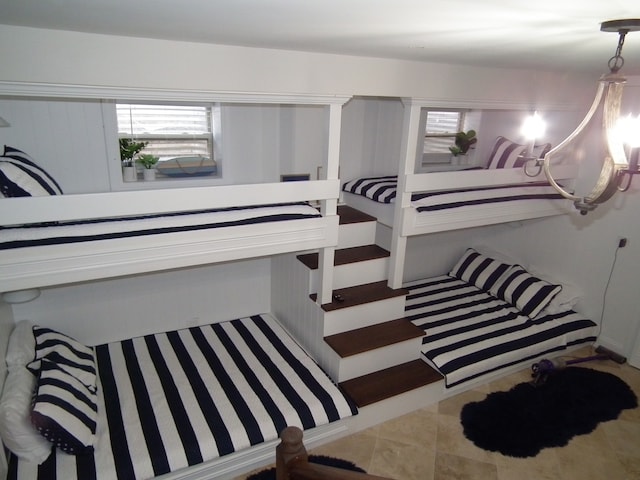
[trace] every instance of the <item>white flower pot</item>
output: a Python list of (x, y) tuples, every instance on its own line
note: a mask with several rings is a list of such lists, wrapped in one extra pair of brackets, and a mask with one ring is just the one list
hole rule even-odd
[(137, 171), (136, 167), (132, 166), (125, 166), (127, 167), (123, 167), (123, 180), (126, 182), (133, 182), (137, 181)]
[(143, 176), (145, 181), (154, 181), (156, 178), (156, 170), (154, 169), (146, 169), (146, 167), (143, 171)]

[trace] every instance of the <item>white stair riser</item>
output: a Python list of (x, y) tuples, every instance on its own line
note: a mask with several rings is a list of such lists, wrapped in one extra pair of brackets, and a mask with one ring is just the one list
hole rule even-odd
[(383, 300), (335, 310), (328, 312), (324, 312), (324, 336), (332, 335), (334, 334), (384, 322), (393, 319), (404, 317), (405, 296), (399, 296)]
[[(334, 267), (333, 289), (338, 289), (367, 283), (371, 283), (387, 279), (389, 262), (389, 257), (376, 259), (353, 263)], [(319, 274), (317, 269), (310, 271), (310, 293), (316, 293), (318, 290)]]
[(338, 244), (337, 248), (347, 248), (366, 245), (374, 244), (376, 235), (376, 221), (366, 222), (339, 225)]
[(344, 381), (408, 362), (419, 359), (420, 354), (421, 338), (417, 338), (404, 341), (359, 354), (340, 359), (339, 364), (339, 370), (337, 373), (338, 382)]

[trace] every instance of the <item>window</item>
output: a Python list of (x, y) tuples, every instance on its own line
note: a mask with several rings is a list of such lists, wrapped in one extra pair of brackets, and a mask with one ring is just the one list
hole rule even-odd
[(142, 152), (158, 156), (161, 162), (173, 158), (199, 156), (215, 160), (214, 153), (217, 149), (214, 140), (214, 132), (219, 126), (219, 108), (215, 105), (130, 104), (118, 103), (117, 108), (118, 138), (128, 137), (138, 141), (149, 142)]
[(449, 147), (453, 145), (455, 134), (459, 131), (463, 130), (465, 116), (464, 112), (456, 111), (427, 111), (423, 153), (428, 155), (431, 154), (450, 154)]

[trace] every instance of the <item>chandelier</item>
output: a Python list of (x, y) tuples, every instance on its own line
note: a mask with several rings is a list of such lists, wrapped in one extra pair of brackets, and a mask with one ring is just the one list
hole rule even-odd
[[(638, 153), (640, 145), (640, 116), (636, 118), (628, 117), (620, 118), (620, 111), (623, 89), (626, 79), (619, 71), (624, 64), (622, 49), (627, 33), (640, 30), (640, 19), (606, 21), (601, 24), (601, 32), (618, 32), (619, 38), (617, 48), (614, 55), (608, 61), (609, 72), (601, 76), (594, 100), (584, 119), (569, 136), (546, 154), (543, 159), (535, 158), (531, 155), (531, 147), (524, 155), (524, 172), (530, 176), (537, 176), (542, 169), (550, 184), (564, 197), (573, 201), (576, 208), (581, 214), (585, 215), (610, 198), (618, 191), (627, 191), (630, 185), (633, 175), (640, 173), (638, 165)], [(599, 177), (590, 193), (582, 196), (569, 192), (553, 178), (551, 171), (551, 159), (569, 146), (574, 140), (589, 124), (597, 111), (602, 111), (602, 124), (605, 148), (605, 158)], [(525, 122), (522, 132), (531, 138), (539, 137), (543, 124), (536, 114)], [(538, 168), (535, 173), (529, 172), (533, 161)]]

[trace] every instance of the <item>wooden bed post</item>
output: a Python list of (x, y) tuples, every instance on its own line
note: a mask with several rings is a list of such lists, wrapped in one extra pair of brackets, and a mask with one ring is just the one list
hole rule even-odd
[(302, 440), (303, 434), (302, 430), (296, 427), (288, 426), (280, 434), (281, 443), (276, 448), (276, 480), (289, 480), (289, 475), (288, 468), (290, 463), (300, 461), (307, 462), (308, 456)]
[(368, 474), (309, 462), (307, 453), (302, 441), (303, 433), (299, 428), (290, 426), (285, 428), (280, 435), (281, 442), (276, 448), (276, 480), (393, 480), (386, 477), (381, 477)]
[(402, 235), (403, 215), (404, 209), (410, 205), (411, 199), (411, 193), (406, 193), (406, 176), (414, 173), (419, 135), (421, 105), (416, 103), (411, 99), (403, 99), (404, 113), (401, 152), (401, 161), (399, 166), (394, 213), (394, 223), (393, 227), (389, 269), (389, 287), (394, 289), (401, 288), (403, 283), (403, 276), (406, 253), (407, 237)]

